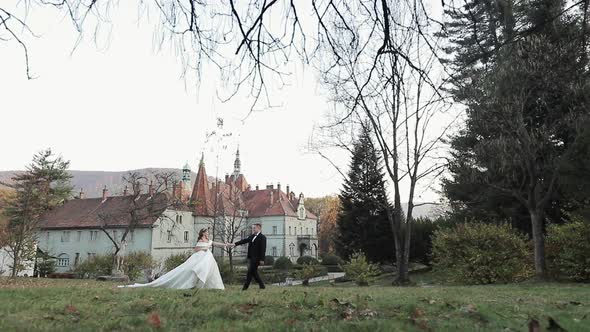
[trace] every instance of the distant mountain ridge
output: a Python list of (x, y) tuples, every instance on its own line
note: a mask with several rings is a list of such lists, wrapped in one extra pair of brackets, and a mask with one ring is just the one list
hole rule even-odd
[[(125, 184), (122, 177), (130, 172), (136, 171), (146, 175), (157, 172), (174, 172), (179, 180), (182, 178), (182, 170), (171, 168), (147, 168), (127, 171), (85, 171), (73, 170), (69, 171), (73, 177), (71, 181), (74, 188), (74, 196), (82, 189), (87, 197), (89, 198), (102, 196), (102, 189), (106, 186), (109, 191), (109, 195), (118, 195), (122, 194)], [(21, 171), (0, 171), (0, 182), (10, 183), (13, 176)], [(196, 180), (196, 173), (191, 172), (191, 181)]]

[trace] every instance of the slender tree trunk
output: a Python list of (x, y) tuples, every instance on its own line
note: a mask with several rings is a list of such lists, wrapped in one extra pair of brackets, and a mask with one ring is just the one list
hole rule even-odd
[(540, 211), (536, 208), (529, 209), (531, 219), (532, 227), (532, 231), (534, 246), (534, 259), (535, 271), (538, 279), (546, 279), (545, 247), (544, 242), (543, 228), (544, 214), (542, 210)]
[(13, 251), (13, 261), (11, 275), (12, 278), (16, 277), (18, 272), (18, 261), (20, 258), (18, 254), (18, 250), (16, 247)]

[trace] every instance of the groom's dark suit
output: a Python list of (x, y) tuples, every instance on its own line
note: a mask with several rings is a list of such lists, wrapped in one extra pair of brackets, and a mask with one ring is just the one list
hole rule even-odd
[(258, 265), (265, 260), (266, 244), (266, 237), (261, 233), (256, 234), (252, 234), (247, 238), (242, 240), (235, 243), (236, 246), (248, 243), (247, 262), (248, 260), (248, 269), (246, 281), (243, 287), (244, 290), (248, 289), (253, 277), (259, 285), (261, 289), (266, 288), (264, 284), (258, 273)]

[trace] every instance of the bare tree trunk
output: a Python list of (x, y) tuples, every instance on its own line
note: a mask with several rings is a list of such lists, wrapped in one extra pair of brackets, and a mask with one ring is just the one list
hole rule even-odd
[(544, 242), (543, 230), (544, 212), (536, 208), (530, 208), (529, 211), (531, 219), (532, 227), (532, 231), (534, 247), (534, 259), (535, 271), (538, 279), (546, 279), (545, 247)]
[(11, 276), (13, 278), (17, 276), (18, 270), (18, 261), (20, 258), (18, 254), (19, 251), (16, 247), (14, 251), (13, 249), (13, 260)]

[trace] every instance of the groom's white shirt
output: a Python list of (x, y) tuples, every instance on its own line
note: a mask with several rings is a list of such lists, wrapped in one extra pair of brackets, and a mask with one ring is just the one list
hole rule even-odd
[(252, 240), (251, 243), (253, 243), (258, 235), (261, 233), (259, 232), (257, 233), (256, 234)]

